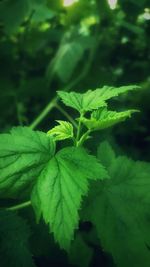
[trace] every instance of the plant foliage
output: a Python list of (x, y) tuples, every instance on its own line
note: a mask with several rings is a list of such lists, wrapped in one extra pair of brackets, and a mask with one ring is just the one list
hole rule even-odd
[(143, 265), (148, 267), (150, 262), (150, 254), (149, 250), (150, 238), (148, 213), (149, 215), (150, 191), (150, 164), (148, 163), (138, 161), (136, 162), (124, 156), (116, 157), (110, 145), (106, 141), (99, 146), (98, 153), (99, 157), (107, 168), (109, 174), (111, 178), (109, 181), (98, 182), (92, 186), (89, 197), (84, 210), (84, 218), (89, 219), (93, 222), (96, 227), (99, 238), (104, 249), (113, 255), (115, 263), (120, 267), (133, 266), (139, 267)]
[(115, 87), (105, 86), (102, 88), (101, 88), (94, 90), (89, 90), (85, 93), (81, 94), (82, 93), (70, 92), (71, 93), (64, 92), (59, 91), (58, 94), (62, 100), (64, 104), (75, 109), (81, 113), (85, 113), (85, 112), (89, 111), (102, 107), (107, 106), (107, 105), (106, 101), (110, 99), (119, 95), (120, 94), (125, 93), (129, 91), (135, 90), (139, 88), (138, 86), (134, 86), (130, 85), (132, 86), (125, 86), (117, 88)]
[(57, 120), (57, 122), (60, 124), (56, 126), (50, 130), (49, 130), (47, 134), (50, 135), (54, 136), (55, 140), (62, 140), (70, 138), (73, 138), (74, 134), (73, 131), (73, 127), (71, 123), (70, 122)]
[(126, 120), (126, 119), (131, 117), (132, 113), (137, 112), (136, 110), (129, 110), (121, 112), (109, 111), (108, 112), (107, 108), (103, 108), (95, 111), (91, 114), (91, 118), (90, 119), (83, 117), (80, 120), (87, 128), (93, 131), (97, 130), (101, 130), (112, 126), (116, 124)]
[(87, 195), (88, 189), (88, 179), (102, 179), (107, 178), (107, 174), (103, 166), (93, 157), (87, 154), (85, 150), (78, 148), (73, 148), (69, 147), (59, 151), (55, 156), (48, 164), (39, 177), (38, 181), (33, 190), (32, 198), (32, 202), (39, 219), (41, 213), (46, 223), (50, 224), (50, 231), (54, 232), (55, 239), (59, 243), (62, 248), (68, 249), (73, 238), (74, 229), (77, 228), (78, 222), (79, 220), (78, 211), (81, 205), (82, 196)]
[[(148, 218), (150, 198), (149, 193), (149, 183), (150, 164), (145, 162), (136, 162), (125, 156), (116, 156), (114, 151), (107, 142), (102, 143), (98, 149), (98, 157), (91, 155), (84, 147), (85, 141), (89, 139), (93, 131), (102, 130), (123, 121), (129, 117), (138, 110), (126, 110), (121, 112), (111, 111), (107, 110), (107, 100), (127, 91), (134, 90), (138, 88), (137, 86), (125, 86), (117, 88), (108, 86), (100, 89), (90, 90), (82, 94), (74, 92), (68, 93), (62, 91), (58, 93), (64, 103), (69, 106), (79, 111), (81, 117), (77, 118), (78, 125), (76, 130), (76, 123), (71, 124), (67, 121), (57, 120), (58, 125), (51, 129), (46, 133), (32, 130), (28, 127), (16, 127), (11, 130), (9, 134), (0, 134), (0, 165), (1, 169), (0, 180), (0, 191), (1, 197), (17, 197), (26, 193), (30, 198), (38, 223), (42, 217), (49, 228), (49, 232), (53, 233), (55, 241), (61, 248), (76, 254), (75, 250), (77, 245), (83, 247), (82, 253), (89, 251), (89, 257), (85, 260), (81, 262), (87, 267), (93, 254), (92, 250), (88, 248), (84, 241), (80, 235), (75, 240), (75, 232), (79, 226), (79, 220), (86, 220), (92, 222), (96, 229), (99, 239), (104, 250), (111, 254), (118, 267), (135, 266), (135, 267), (142, 266), (143, 261), (145, 267), (148, 267), (150, 262), (150, 253), (148, 247), (150, 243), (149, 224)], [(8, 235), (10, 230), (9, 226), (15, 227), (16, 222), (20, 228), (20, 219), (12, 213), (8, 214), (3, 211), (1, 219), (11, 216), (15, 225), (8, 223)], [(66, 145), (62, 148), (56, 146), (57, 141), (65, 141), (67, 138), (74, 145)], [(35, 266), (25, 245), (21, 251), (29, 258), (29, 266)], [(15, 258), (13, 249), (6, 261)], [(76, 263), (76, 259), (70, 254), (70, 260)], [(16, 260), (25, 262), (22, 256)], [(86, 112), (90, 113), (90, 118), (85, 116)], [(0, 233), (7, 229), (7, 223)], [(7, 248), (4, 243), (3, 249)], [(27, 226), (23, 226), (22, 231)], [(6, 266), (6, 262), (2, 265)], [(84, 198), (84, 204), (82, 204)]]
[(0, 180), (0, 193), (1, 197), (7, 197), (18, 196), (22, 194), (27, 191), (31, 191), (33, 185), (37, 178), (41, 172), (45, 165), (55, 153), (55, 145), (54, 141), (43, 132), (36, 131), (36, 132), (27, 127), (17, 127), (13, 128), (9, 134), (1, 134), (0, 139), (0, 167), (1, 171)]
[(0, 124), (0, 267), (24, 267), (29, 266), (45, 267), (50, 266), (81, 267), (150, 267), (150, 261), (150, 201), (149, 197), (150, 157), (150, 131), (149, 127), (150, 109), (150, 80), (149, 76), (150, 62), (149, 58), (150, 30), (150, 5), (149, 0), (77, 0), (0, 0), (0, 7)]

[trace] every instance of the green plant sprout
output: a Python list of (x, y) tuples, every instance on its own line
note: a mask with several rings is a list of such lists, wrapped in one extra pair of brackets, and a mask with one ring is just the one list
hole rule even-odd
[[(16, 198), (27, 199), (29, 196), (29, 201), (24, 202), (15, 206), (4, 209), (12, 212), (32, 205), (35, 212), (37, 223), (42, 217), (49, 226), (50, 233), (53, 233), (55, 240), (61, 248), (69, 252), (72, 243), (75, 237), (75, 231), (78, 227), (79, 220), (90, 220), (96, 228), (98, 236), (104, 249), (112, 255), (117, 266), (121, 267), (132, 266), (132, 262), (133, 258), (136, 267), (141, 266), (144, 259), (144, 267), (148, 267), (150, 262), (150, 253), (144, 244), (150, 240), (148, 225), (145, 216), (149, 208), (150, 200), (149, 186), (150, 184), (149, 177), (150, 165), (147, 163), (135, 162), (125, 157), (117, 157), (111, 147), (106, 141), (102, 143), (98, 149), (98, 155), (91, 155), (85, 147), (86, 141), (91, 137), (93, 132), (102, 130), (124, 121), (137, 111), (133, 109), (119, 112), (108, 110), (108, 100), (121, 94), (140, 89), (139, 87), (130, 85), (117, 88), (108, 86), (94, 90), (89, 90), (85, 93), (59, 91), (58, 95), (62, 102), (68, 107), (75, 109), (79, 114), (76, 119), (72, 119), (68, 121), (57, 120), (58, 125), (51, 129), (46, 133), (39, 131), (34, 131), (29, 127), (16, 127), (11, 130), (9, 134), (0, 134), (0, 165), (1, 169), (0, 178), (0, 194), (1, 198)], [(58, 151), (56, 142), (65, 140), (69, 138), (72, 142), (71, 146), (66, 145)]]
[[(49, 131), (48, 130), (48, 135), (52, 135), (55, 140), (61, 140), (70, 138), (74, 141), (74, 145), (77, 147), (83, 145), (86, 140), (90, 138), (90, 134), (94, 131), (101, 130), (112, 126), (120, 122), (125, 120), (131, 116), (135, 112), (139, 112), (136, 110), (129, 110), (122, 112), (109, 111), (107, 108), (107, 103), (106, 101), (121, 94), (131, 90), (136, 90), (139, 86), (125, 86), (118, 88), (104, 86), (103, 88), (94, 90), (89, 90), (84, 94), (73, 92), (70, 93), (62, 91), (58, 91), (58, 95), (62, 100), (65, 105), (71, 107), (75, 109), (80, 113), (80, 117), (75, 119), (79, 122), (78, 123), (76, 137), (73, 130), (73, 126), (71, 123), (64, 121), (56, 121), (60, 124)], [(91, 111), (90, 118), (85, 117), (86, 113)], [(88, 130), (83, 133), (82, 129), (84, 125)]]

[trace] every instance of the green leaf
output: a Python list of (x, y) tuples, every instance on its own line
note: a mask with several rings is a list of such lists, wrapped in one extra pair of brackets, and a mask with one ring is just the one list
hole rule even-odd
[(104, 109), (94, 111), (92, 114), (90, 119), (85, 118), (85, 117), (80, 118), (80, 121), (89, 129), (93, 131), (97, 130), (101, 130), (106, 128), (111, 127), (116, 124), (122, 122), (126, 120), (126, 119), (131, 117), (132, 113), (139, 112), (136, 110), (129, 110), (121, 112), (109, 111), (105, 108), (102, 108)]
[(64, 104), (77, 110), (81, 113), (84, 113), (91, 110), (96, 109), (100, 107), (106, 106), (106, 103), (100, 99), (100, 90), (98, 89), (93, 91), (89, 90), (86, 93), (82, 94), (74, 92), (69, 93), (67, 92), (62, 91), (58, 91), (58, 94)]
[(116, 97), (120, 95), (121, 94), (131, 91), (139, 89), (140, 87), (136, 85), (127, 85), (129, 86), (114, 87), (108, 86), (104, 86), (104, 87), (100, 89), (100, 94), (101, 100), (106, 101), (114, 97)]
[(47, 134), (51, 136), (51, 135), (55, 137), (53, 138), (56, 140), (62, 140), (70, 138), (73, 138), (74, 134), (73, 132), (73, 128), (72, 124), (66, 121), (57, 120), (57, 121), (59, 124), (60, 125), (56, 126), (50, 130), (49, 130)]
[(47, 75), (49, 79), (49, 74), (52, 70), (52, 73), (57, 75), (63, 82), (65, 82), (69, 81), (74, 72), (75, 68), (79, 62), (83, 55), (85, 49), (80, 42), (76, 41), (72, 40), (74, 41), (67, 41), (69, 42), (64, 41), (60, 46), (57, 52), (55, 57), (54, 57), (53, 61), (51, 61), (49, 67), (48, 65)]
[(78, 210), (80, 209), (81, 205), (82, 196), (86, 195), (88, 191), (88, 179), (101, 179), (108, 178), (107, 173), (102, 165), (98, 162), (96, 158), (90, 155), (82, 148), (69, 147), (63, 149), (59, 151), (53, 159), (51, 159), (47, 166), (43, 171), (39, 177), (37, 183), (34, 188), (32, 196), (32, 203), (36, 213), (38, 220), (42, 214), (45, 221), (50, 226), (50, 232), (54, 233), (55, 240), (59, 243), (61, 248), (68, 249), (73, 238), (74, 234), (74, 230), (77, 228), (79, 219)]
[(54, 12), (45, 5), (41, 4), (42, 5), (37, 5), (37, 6), (32, 16), (31, 20), (33, 23), (37, 23), (45, 21), (49, 19), (51, 19), (56, 15), (55, 12)]
[[(84, 218), (91, 220), (96, 227), (98, 236), (105, 251), (111, 253), (118, 267), (142, 267), (140, 266), (149, 267), (150, 265), (150, 253), (149, 249), (150, 243), (150, 230), (149, 232), (150, 222), (149, 220), (150, 216), (150, 164), (143, 162), (136, 162), (126, 157), (118, 157), (115, 159), (110, 149), (110, 155), (112, 155), (112, 159), (108, 168), (108, 171), (111, 178), (110, 180), (95, 183), (90, 193), (89, 200), (85, 203), (84, 214)], [(102, 151), (98, 154), (103, 157), (103, 146)]]
[(32, 254), (30, 253), (29, 246), (30, 229), (24, 220), (15, 214), (11, 212), (5, 211), (0, 211), (0, 263), (1, 267), (13, 267), (35, 267), (35, 265), (32, 258)]
[(125, 86), (117, 88), (115, 87), (104, 86), (103, 88), (99, 88), (95, 90), (89, 90), (85, 93), (81, 94), (81, 93), (72, 92), (68, 93), (69, 92), (58, 91), (58, 94), (64, 104), (77, 110), (82, 114), (83, 113), (84, 114), (85, 112), (100, 108), (101, 107), (107, 106), (106, 101), (111, 98), (119, 95), (128, 91), (134, 90), (140, 88), (137, 86), (132, 85), (130, 86)]
[(111, 165), (116, 158), (116, 157), (115, 153), (110, 145), (107, 141), (103, 141), (98, 148), (97, 153), (98, 158), (100, 159), (102, 164), (107, 168)]
[(30, 191), (37, 178), (41, 172), (45, 165), (51, 158), (55, 152), (55, 144), (52, 138), (47, 136), (44, 132), (34, 131), (27, 127), (16, 127), (8, 134), (1, 134), (0, 137), (0, 197), (9, 197), (21, 195), (26, 191)]

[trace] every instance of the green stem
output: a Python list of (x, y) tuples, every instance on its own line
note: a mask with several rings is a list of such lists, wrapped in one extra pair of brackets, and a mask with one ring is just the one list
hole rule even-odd
[[(86, 63), (83, 69), (83, 70), (79, 76), (72, 81), (66, 86), (61, 90), (65, 91), (69, 91), (75, 87), (77, 85), (85, 78), (89, 71), (95, 54), (98, 44), (97, 43), (94, 47), (93, 45), (89, 54), (89, 58)], [(49, 102), (49, 103), (43, 110), (38, 117), (34, 120), (30, 126), (31, 129), (35, 129), (48, 114), (55, 106), (57, 103), (59, 99), (57, 96), (53, 99), (53, 100)]]
[(76, 142), (77, 143), (80, 137), (81, 128), (82, 124), (80, 119), (79, 122), (77, 131)]
[(44, 109), (40, 114), (32, 123), (30, 126), (31, 129), (33, 129), (37, 127), (37, 126), (47, 115), (55, 106), (58, 99), (58, 97), (54, 97), (56, 98), (53, 98), (52, 102), (51, 100), (50, 102)]
[(6, 208), (7, 211), (14, 211), (25, 208), (31, 205), (31, 201), (26, 201), (28, 202), (24, 202), (20, 204), (18, 204), (14, 206)]
[(75, 128), (78, 128), (78, 125), (77, 124), (71, 116), (61, 107), (57, 104), (55, 106), (67, 119), (73, 124)]
[(89, 135), (91, 132), (89, 129), (88, 131), (84, 133), (81, 137), (79, 141), (78, 140), (76, 146), (78, 147), (82, 145), (87, 139), (89, 136)]

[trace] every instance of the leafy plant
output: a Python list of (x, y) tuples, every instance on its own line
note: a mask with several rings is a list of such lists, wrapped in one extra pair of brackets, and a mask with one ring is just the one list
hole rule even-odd
[[(105, 251), (111, 254), (118, 267), (134, 266), (139, 267), (144, 263), (144, 267), (148, 267), (150, 262), (150, 253), (148, 247), (150, 243), (149, 220), (148, 222), (150, 198), (149, 191), (149, 180), (150, 164), (143, 162), (136, 162), (126, 157), (116, 157), (114, 152), (107, 142), (102, 143), (98, 150), (98, 156), (92, 155), (85, 147), (86, 142), (91, 136), (93, 132), (110, 127), (127, 119), (138, 110), (127, 110), (119, 112), (107, 110), (108, 100), (119, 95), (140, 88), (137, 86), (125, 86), (117, 88), (115, 87), (104, 86), (95, 90), (89, 90), (85, 93), (81, 94), (80, 93), (59, 91), (58, 95), (66, 106), (73, 108), (78, 111), (79, 115), (75, 122), (71, 117), (71, 121), (66, 121), (58, 120), (57, 125), (46, 133), (38, 131), (34, 131), (28, 127), (16, 127), (11, 130), (9, 134), (0, 134), (0, 194), (1, 198), (15, 198), (25, 199), (29, 198), (29, 201), (23, 203), (6, 209), (13, 211), (32, 205), (35, 212), (37, 223), (43, 218), (49, 228), (49, 232), (53, 233), (55, 241), (59, 244), (60, 248), (65, 249), (67, 252), (72, 251), (73, 255), (68, 257), (76, 262), (74, 249), (81, 245), (85, 251), (89, 250), (81, 236), (77, 235), (76, 244), (73, 241), (76, 235), (75, 230), (78, 229), (79, 220), (92, 222), (95, 227), (102, 246)], [(69, 139), (61, 148), (56, 143)], [(2, 211), (2, 218), (7, 216), (7, 211)], [(90, 253), (89, 262), (92, 256), (92, 252), (88, 252)], [(9, 227), (8, 232), (13, 231)], [(18, 262), (15, 266), (20, 266)], [(85, 264), (88, 265), (87, 260)]]

